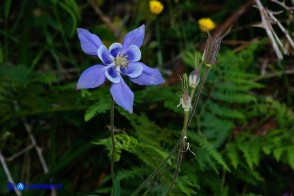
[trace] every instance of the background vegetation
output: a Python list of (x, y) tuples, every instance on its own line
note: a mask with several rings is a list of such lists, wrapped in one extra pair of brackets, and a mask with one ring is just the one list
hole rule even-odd
[[(130, 195), (164, 158), (174, 145), (180, 133), (183, 121), (183, 110), (178, 106), (179, 98), (176, 93), (181, 90), (179, 75), (185, 73), (189, 74), (194, 68), (194, 54), (196, 50), (202, 52), (207, 35), (199, 30), (198, 20), (203, 17), (208, 17), (217, 23), (217, 28), (211, 34), (233, 24), (232, 32), (224, 39), (216, 65), (212, 68), (204, 88), (197, 113), (188, 131), (190, 148), (196, 155), (186, 151), (173, 195), (289, 195), (294, 193), (294, 122), (293, 107), (294, 103), (293, 74), (294, 67), (293, 50), (285, 41), (284, 46), (289, 48), (290, 54), (282, 60), (277, 59), (264, 29), (253, 27), (261, 21), (259, 11), (253, 7), (254, 2), (237, 0), (217, 1), (169, 0), (163, 2), (165, 10), (159, 15), (150, 14), (148, 0), (112, 1), (97, 0), (89, 1), (69, 0), (20, 1), (6, 0), (0, 3), (0, 151), (6, 159), (6, 163), (13, 179), (17, 182), (24, 182), (29, 184), (52, 183), (64, 185), (57, 191), (57, 195), (109, 195), (111, 188), (109, 153), (110, 143), (108, 130), (110, 102), (109, 84), (105, 84), (97, 89), (75, 91), (75, 86), (81, 72), (99, 61), (82, 53), (76, 31), (77, 27), (85, 28), (98, 35), (106, 45), (121, 40), (124, 34), (142, 24), (146, 24), (145, 40), (142, 49), (142, 62), (161, 71), (167, 81), (164, 85), (152, 87), (142, 87), (131, 83), (127, 83), (135, 93), (134, 115), (116, 106), (115, 125), (119, 130), (117, 134), (116, 171), (121, 195)], [(168, 164), (144, 190), (147, 195), (161, 195), (167, 188), (171, 181), (175, 163), (172, 159)], [(17, 157), (12, 157), (32, 143), (27, 130), (31, 130), (44, 156), (49, 172), (45, 174), (36, 152), (33, 148)], [(277, 16), (293, 38), (294, 23), (293, 12), (286, 11)], [(14, 195), (6, 187), (8, 181), (2, 164), (0, 170), (0, 195)], [(265, 0), (263, 5), (275, 11), (284, 10), (281, 6)], [(46, 195), (50, 193), (45, 191), (24, 191), (23, 195)], [(285, 40), (284, 33), (277, 31), (280, 39)], [(291, 1), (286, 1), (286, 5), (291, 5)]]

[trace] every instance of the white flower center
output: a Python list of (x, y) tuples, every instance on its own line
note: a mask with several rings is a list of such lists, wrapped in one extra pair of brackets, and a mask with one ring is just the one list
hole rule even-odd
[(126, 55), (122, 55), (124, 54), (119, 53), (116, 58), (113, 59), (116, 72), (117, 71), (119, 71), (122, 66), (124, 68), (127, 69), (128, 63), (128, 56)]

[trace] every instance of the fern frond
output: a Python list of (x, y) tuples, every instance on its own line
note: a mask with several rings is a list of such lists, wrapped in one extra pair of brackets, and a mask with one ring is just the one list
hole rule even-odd
[(216, 163), (215, 162), (210, 155), (210, 154), (207, 153), (206, 150), (200, 147), (197, 147), (196, 150), (196, 157), (200, 171), (205, 171), (209, 169), (210, 170), (212, 169), (214, 172), (218, 174), (219, 173), (217, 167)]
[(177, 181), (176, 185), (177, 189), (174, 191), (173, 192), (178, 194), (175, 195), (185, 195), (189, 196), (191, 195), (195, 195), (197, 194), (196, 189), (199, 189), (200, 187), (196, 180), (195, 181), (195, 177), (191, 175), (188, 175), (184, 176), (180, 176)]
[(208, 154), (213, 157), (215, 161), (219, 164), (225, 169), (228, 171), (230, 171), (229, 167), (227, 165), (222, 156), (213, 146), (207, 139), (207, 138), (198, 134), (191, 134), (191, 138), (197, 142), (200, 146), (201, 148), (205, 149)]
[(233, 169), (237, 169), (238, 168), (239, 160), (240, 162), (239, 157), (239, 156), (236, 146), (230, 143), (226, 146), (227, 151), (227, 155), (230, 160), (232, 165), (235, 168)]
[(213, 98), (224, 102), (231, 103), (241, 103), (256, 102), (256, 97), (252, 95), (242, 93), (226, 91), (214, 90), (211, 95)]
[[(225, 131), (230, 129), (234, 127), (232, 121), (224, 119), (218, 118), (217, 116), (210, 112), (206, 110), (205, 110), (202, 115), (205, 118), (201, 119), (201, 126), (206, 129), (209, 129), (206, 131), (212, 130), (210, 129), (219, 130), (225, 130)], [(215, 132), (211, 134), (215, 134)], [(206, 135), (209, 137), (207, 134)]]
[(216, 115), (224, 118), (239, 119), (244, 119), (245, 117), (242, 113), (236, 110), (231, 109), (220, 105), (213, 102), (209, 100), (208, 102), (207, 109), (212, 113)]
[(290, 147), (288, 147), (287, 152), (287, 161), (291, 168), (294, 170), (294, 149), (293, 145)]
[(136, 178), (135, 177), (140, 175), (145, 172), (145, 169), (141, 167), (132, 167), (132, 169), (128, 170), (124, 169), (120, 169), (118, 173), (117, 174), (116, 179), (120, 181), (132, 178)]
[(278, 148), (277, 148), (273, 150), (273, 154), (276, 160), (279, 161), (281, 157), (285, 150), (285, 149), (280, 147)]
[[(131, 152), (135, 154), (147, 165), (148, 165), (153, 168), (156, 168), (157, 165), (168, 156), (168, 152), (163, 151), (163, 150), (158, 148), (151, 145), (143, 144), (144, 143), (139, 143), (137, 148), (132, 150)], [(171, 164), (170, 160), (168, 163)], [(152, 159), (150, 158), (151, 156), (152, 158)]]
[(87, 121), (91, 120), (95, 115), (99, 114), (104, 113), (110, 109), (110, 104), (107, 102), (105, 102), (100, 100), (98, 101), (88, 108), (85, 113), (84, 120)]
[[(116, 146), (115, 151), (115, 161), (119, 161), (120, 159), (122, 150), (123, 150), (131, 152), (136, 148), (138, 143), (137, 139), (133, 137), (126, 134), (116, 134), (115, 137), (115, 142)], [(100, 145), (104, 145), (107, 149), (109, 152), (109, 156), (111, 156), (110, 153), (112, 149), (111, 137), (107, 137), (109, 138), (102, 139), (95, 142), (93, 142), (93, 144)]]
[(245, 163), (241, 162), (240, 163), (240, 167), (238, 167), (237, 172), (235, 170), (234, 172), (236, 175), (236, 177), (247, 183), (252, 185), (256, 185), (263, 181), (265, 181), (264, 180), (257, 171), (249, 169)]

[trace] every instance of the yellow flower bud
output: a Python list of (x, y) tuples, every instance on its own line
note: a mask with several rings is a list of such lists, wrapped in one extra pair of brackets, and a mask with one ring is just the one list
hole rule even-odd
[(155, 0), (151, 0), (149, 3), (150, 12), (157, 15), (161, 13), (164, 7), (162, 3), (159, 1)]
[(211, 30), (215, 28), (216, 25), (215, 24), (210, 18), (202, 18), (199, 20), (198, 21), (200, 29), (202, 32), (206, 32)]

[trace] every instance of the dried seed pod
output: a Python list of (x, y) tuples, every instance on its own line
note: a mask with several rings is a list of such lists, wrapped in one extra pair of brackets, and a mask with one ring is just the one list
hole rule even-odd
[(189, 112), (191, 108), (191, 101), (189, 96), (188, 89), (187, 75), (185, 74), (183, 75), (182, 84), (182, 94), (179, 95), (180, 99), (180, 104), (176, 107), (182, 106), (185, 112)]
[(230, 32), (231, 28), (231, 26), (222, 36), (220, 31), (213, 39), (209, 32), (207, 32), (208, 34), (208, 36), (205, 48), (202, 59), (207, 65), (211, 65), (215, 63), (220, 47), (222, 39)]

